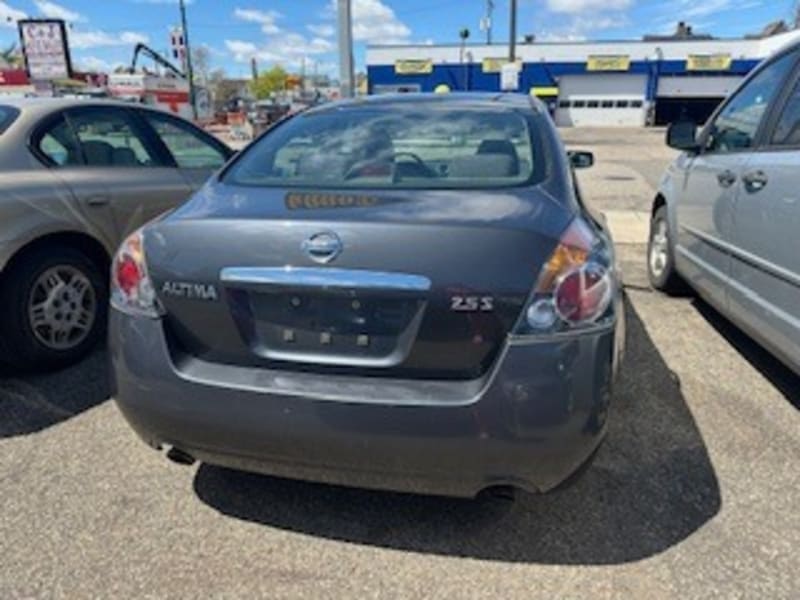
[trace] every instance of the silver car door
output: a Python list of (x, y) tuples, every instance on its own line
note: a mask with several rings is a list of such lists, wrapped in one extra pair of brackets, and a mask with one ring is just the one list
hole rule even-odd
[(221, 168), (234, 153), (221, 142), (192, 124), (186, 121), (167, 114), (149, 110), (140, 112), (147, 123), (151, 126), (170, 154), (175, 164), (195, 192), (203, 185), (211, 175)]
[(119, 239), (161, 214), (177, 206), (189, 196), (191, 190), (177, 169), (168, 165), (167, 160), (128, 110), (111, 106), (87, 106), (68, 110), (66, 114), (67, 120), (77, 140), (78, 164), (70, 164), (60, 168), (58, 173), (70, 186), (78, 201), (86, 211), (102, 214), (111, 219)]
[[(90, 233), (108, 248), (117, 246), (119, 235), (109, 205), (101, 202), (107, 196), (106, 185), (89, 183), (85, 186), (82, 181), (85, 168), (79, 144), (63, 113), (58, 113), (48, 117), (39, 123), (31, 139), (30, 147), (33, 154), (48, 167), (47, 176), (58, 182), (59, 190), (42, 205), (43, 199), (36, 197), (37, 209), (47, 212), (49, 218)], [(81, 188), (80, 200), (73, 190)], [(16, 179), (24, 178), (25, 174), (20, 173)], [(35, 178), (42, 178), (41, 174), (37, 172)], [(18, 183), (13, 189), (20, 188)]]
[(761, 150), (752, 154), (743, 175), (742, 189), (734, 208), (734, 230), (730, 294), (730, 309), (733, 317), (766, 346), (790, 363), (800, 372), (800, 177), (800, 83), (796, 83), (790, 91), (773, 131), (767, 133), (767, 141)]
[(678, 232), (677, 260), (679, 269), (692, 285), (722, 310), (727, 308), (727, 295), (731, 264), (730, 246), (734, 233), (733, 219), (735, 202), (742, 189), (742, 178), (756, 142), (764, 116), (781, 89), (780, 85), (794, 66), (794, 58), (783, 56), (758, 72), (733, 95), (706, 127), (700, 138), (702, 150), (689, 163), (682, 193), (677, 206)]

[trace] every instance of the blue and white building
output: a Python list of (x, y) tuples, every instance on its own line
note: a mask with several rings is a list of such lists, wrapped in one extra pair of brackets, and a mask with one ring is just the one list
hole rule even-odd
[[(791, 31), (760, 39), (666, 38), (627, 41), (530, 43), (518, 45), (519, 91), (539, 96), (550, 105), (557, 123), (563, 126), (639, 126), (668, 123), (682, 114), (703, 121), (760, 61), (785, 45), (800, 40), (800, 31)], [(369, 93), (451, 91), (499, 91), (501, 66), (508, 62), (508, 46), (504, 44), (488, 45), (446, 45), (370, 46), (366, 56)]]

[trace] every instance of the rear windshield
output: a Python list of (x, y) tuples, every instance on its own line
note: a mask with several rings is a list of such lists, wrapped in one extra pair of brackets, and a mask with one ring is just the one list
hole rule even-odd
[(19, 113), (18, 109), (8, 106), (0, 105), (0, 135), (3, 134), (14, 121)]
[(420, 105), (413, 112), (407, 109), (391, 110), (366, 107), (362, 109), (351, 108), (300, 115), (277, 127), (249, 148), (225, 175), (224, 182), (247, 186), (323, 188), (327, 189), (378, 188), (435, 188), (460, 189), (514, 186), (530, 182), (542, 157), (536, 155), (532, 141), (532, 123), (522, 113), (508, 109), (482, 110), (456, 108), (450, 109)]

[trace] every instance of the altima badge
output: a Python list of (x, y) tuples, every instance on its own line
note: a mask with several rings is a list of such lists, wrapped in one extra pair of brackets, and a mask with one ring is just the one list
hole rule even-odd
[(218, 297), (217, 290), (213, 285), (200, 283), (174, 282), (166, 281), (162, 287), (162, 295), (194, 300), (213, 301), (217, 301)]

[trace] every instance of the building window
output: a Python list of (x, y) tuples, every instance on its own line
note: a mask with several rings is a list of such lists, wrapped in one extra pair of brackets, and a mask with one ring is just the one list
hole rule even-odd
[(598, 100), (589, 100), (587, 103), (587, 107), (590, 108), (599, 108), (599, 104), (600, 104)]
[(611, 100), (606, 100), (602, 101), (601, 106), (603, 108), (609, 109), (614, 107), (614, 102)]
[(641, 100), (633, 100), (631, 103), (631, 107), (634, 108), (642, 108), (643, 106), (643, 101)]
[(629, 108), (630, 104), (631, 103), (627, 100), (620, 100), (616, 101), (616, 108), (618, 108), (622, 109)]
[(570, 106), (570, 101), (568, 100), (560, 100), (558, 105), (560, 109), (561, 108), (569, 108)]
[(572, 106), (574, 108), (585, 108), (586, 106), (586, 101), (582, 100), (577, 100), (573, 101)]

